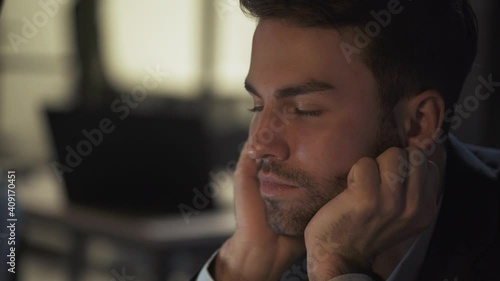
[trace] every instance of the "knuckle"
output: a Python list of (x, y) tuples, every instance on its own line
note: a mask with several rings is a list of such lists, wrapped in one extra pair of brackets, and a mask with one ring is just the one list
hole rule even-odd
[(356, 171), (352, 176), (354, 177), (352, 178), (362, 179), (366, 179), (370, 177), (373, 177), (376, 173), (378, 176), (379, 172), (379, 169), (377, 164), (374, 159), (367, 157), (363, 157), (356, 162), (351, 169), (351, 171)]
[(406, 153), (404, 149), (396, 147), (390, 147), (381, 154), (379, 155), (381, 156), (377, 157), (377, 160), (382, 160), (388, 158), (392, 159), (397, 158), (398, 158), (399, 155), (406, 155)]
[(387, 203), (383, 205), (382, 211), (385, 217), (386, 217), (392, 220), (397, 220), (402, 216), (403, 210), (402, 205), (395, 201), (391, 201), (390, 203)]
[(357, 161), (355, 165), (359, 167), (371, 167), (376, 164), (374, 160), (375, 159), (373, 159), (369, 157), (362, 157)]
[(423, 151), (418, 148), (416, 148), (408, 153), (409, 162), (413, 165), (416, 166), (423, 166), (421, 165), (427, 163), (427, 157)]

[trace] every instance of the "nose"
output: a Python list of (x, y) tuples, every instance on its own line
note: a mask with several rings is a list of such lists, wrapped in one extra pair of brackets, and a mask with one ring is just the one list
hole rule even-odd
[(275, 108), (268, 108), (255, 115), (250, 126), (249, 133), (249, 143), (248, 154), (250, 158), (257, 160), (262, 160), (264, 159), (278, 161), (285, 161), (290, 155), (290, 149), (287, 137), (286, 138), (287, 126), (287, 122), (280, 117), (279, 111)]

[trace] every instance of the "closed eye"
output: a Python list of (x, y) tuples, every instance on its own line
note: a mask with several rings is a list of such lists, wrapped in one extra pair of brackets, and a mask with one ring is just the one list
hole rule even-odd
[(261, 112), (263, 110), (263, 106), (255, 106), (252, 108), (248, 109), (248, 111), (256, 113), (254, 112)]
[[(296, 116), (308, 117), (312, 117), (321, 115), (322, 111), (320, 110), (300, 110), (299, 108), (295, 108), (294, 110), (294, 114), (298, 115)], [(247, 110), (254, 113), (263, 111), (263, 106), (255, 106), (252, 108), (251, 108)]]
[(312, 111), (305, 110), (301, 110), (297, 108), (295, 108), (294, 113), (299, 116), (308, 117), (312, 117), (321, 115), (322, 111), (318, 110), (310, 110)]

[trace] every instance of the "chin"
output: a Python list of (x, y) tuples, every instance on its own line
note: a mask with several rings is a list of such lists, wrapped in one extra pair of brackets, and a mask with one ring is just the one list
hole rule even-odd
[(307, 205), (301, 204), (297, 206), (291, 206), (288, 202), (266, 199), (266, 216), (269, 227), (276, 233), (280, 235), (294, 237), (303, 236), (307, 225), (319, 208), (308, 208)]
[(299, 237), (304, 236), (305, 226), (303, 227), (290, 227), (281, 225), (273, 224), (268, 224), (274, 233), (284, 236), (293, 237)]

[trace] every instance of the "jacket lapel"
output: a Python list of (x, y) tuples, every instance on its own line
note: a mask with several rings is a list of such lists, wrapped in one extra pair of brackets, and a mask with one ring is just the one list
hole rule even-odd
[(478, 280), (481, 275), (475, 264), (481, 254), (493, 244), (498, 226), (498, 188), (495, 188), (495, 174), (481, 162), (468, 150), (454, 138), (450, 135), (443, 201), (437, 222), (418, 281), (445, 281)]

